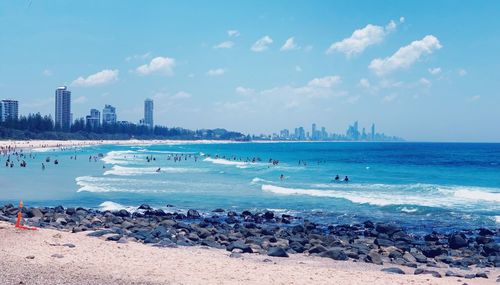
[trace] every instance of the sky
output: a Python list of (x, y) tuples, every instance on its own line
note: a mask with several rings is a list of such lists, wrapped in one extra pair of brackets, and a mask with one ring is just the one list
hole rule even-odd
[(0, 98), (20, 100), (20, 114), (36, 113), (54, 114), (54, 88), (65, 84), (72, 92), (74, 118), (86, 116), (91, 108), (103, 109), (105, 103), (115, 106), (119, 120), (138, 122), (143, 116), (143, 101), (148, 97), (155, 101), (155, 124), (195, 129), (220, 127), (252, 134), (271, 133), (302, 126), (309, 130), (313, 122), (331, 132), (343, 133), (355, 120), (368, 129), (373, 121), (378, 131), (416, 141), (500, 141), (500, 1), (295, 1), (109, 1), (20, 0), (0, 2)]

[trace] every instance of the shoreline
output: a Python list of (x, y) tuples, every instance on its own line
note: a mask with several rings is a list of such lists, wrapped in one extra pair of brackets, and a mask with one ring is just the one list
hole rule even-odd
[[(206, 262), (215, 262), (219, 259), (238, 260), (239, 267), (244, 262), (258, 262), (249, 264), (274, 272), (276, 263), (281, 270), (288, 271), (298, 262), (305, 275), (319, 266), (321, 272), (310, 276), (318, 279), (312, 283), (319, 284), (331, 282), (330, 278), (346, 268), (362, 275), (369, 271), (373, 280), (354, 280), (346, 279), (341, 284), (363, 284), (377, 280), (384, 280), (380, 283), (404, 284), (413, 280), (430, 280), (430, 284), (450, 284), (458, 279), (476, 284), (487, 284), (497, 279), (500, 273), (500, 248), (498, 242), (500, 230), (479, 229), (475, 231), (465, 231), (449, 235), (434, 233), (421, 237), (408, 234), (398, 225), (366, 222), (362, 224), (346, 225), (321, 225), (287, 215), (276, 216), (273, 212), (253, 213), (246, 211), (239, 213), (217, 209), (207, 216), (202, 216), (195, 210), (190, 210), (185, 213), (171, 213), (142, 204), (136, 212), (120, 211), (103, 211), (81, 208), (24, 208), (25, 224), (41, 228), (41, 233), (53, 229), (65, 232), (79, 243), (96, 239), (112, 248), (126, 245), (134, 248), (143, 246), (149, 252), (172, 251), (176, 253), (183, 252), (195, 259), (207, 251), (212, 257)], [(18, 209), (9, 204), (0, 208), (0, 221), (9, 222), (8, 227), (12, 229)], [(233, 276), (240, 283), (288, 283), (294, 280), (268, 279), (251, 279), (264, 277), (255, 272), (243, 280)], [(175, 280), (171, 283), (200, 283), (196, 280)], [(381, 271), (384, 267), (403, 274), (391, 274)], [(24, 235), (37, 236), (39, 231), (26, 231)], [(206, 281), (216, 283), (214, 278), (208, 274)], [(139, 258), (131, 250), (129, 258)], [(223, 269), (222, 275), (234, 274)], [(315, 264), (312, 268), (303, 264)], [(272, 260), (268, 265), (265, 259)], [(30, 243), (23, 245), (30, 248)], [(295, 268), (289, 272), (297, 272)], [(130, 284), (129, 280), (122, 284)]]

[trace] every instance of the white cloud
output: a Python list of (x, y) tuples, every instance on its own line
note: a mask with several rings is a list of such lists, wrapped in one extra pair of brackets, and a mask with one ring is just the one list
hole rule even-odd
[(315, 78), (311, 80), (308, 82), (308, 86), (315, 87), (326, 88), (330, 88), (337, 84), (341, 82), (341, 80), (340, 76), (324, 76), (326, 77), (319, 78)]
[(227, 33), (229, 37), (238, 37), (240, 34), (238, 30), (228, 30)]
[(294, 38), (295, 37), (289, 37), (281, 48), (280, 50), (282, 51), (286, 51), (299, 49), (299, 46), (295, 43)]
[(370, 82), (365, 78), (362, 78), (359, 83), (359, 84), (361, 87), (369, 89), (371, 86)]
[(383, 97), (382, 101), (385, 102), (391, 102), (395, 100), (398, 96), (397, 94), (389, 94), (391, 95), (387, 95)]
[(75, 104), (82, 104), (86, 102), (87, 100), (88, 99), (84, 96), (81, 96), (71, 101)]
[(476, 95), (471, 97), (467, 100), (470, 102), (474, 102), (477, 101), (481, 99), (481, 96), (480, 95)]
[(437, 74), (441, 73), (442, 69), (439, 67), (435, 67), (437, 68), (430, 68), (429, 67), (428, 72), (433, 75), (437, 75)]
[(214, 46), (213, 48), (216, 49), (229, 49), (233, 47), (234, 46), (234, 42), (230, 41), (226, 41), (219, 43), (220, 44)]
[(400, 23), (404, 23), (405, 21), (405, 17), (401, 16), (399, 20)]
[(135, 55), (129, 56), (124, 59), (127, 61), (129, 61), (137, 59), (142, 59), (142, 60), (150, 58), (151, 54), (151, 52), (147, 52), (147, 53)]
[(427, 78), (421, 78), (419, 81), (419, 83), (425, 87), (430, 87), (431, 85), (430, 79), (429, 81)]
[(175, 65), (175, 59), (167, 57), (156, 57), (151, 60), (149, 64), (142, 65), (140, 66), (136, 69), (137, 73), (143, 75), (147, 75), (153, 73), (161, 73), (166, 75), (169, 76), (173, 75), (173, 68)]
[(53, 75), (52, 71), (48, 69), (46, 69), (42, 71), (42, 74), (45, 76), (49, 77)]
[(187, 99), (192, 97), (193, 96), (189, 93), (184, 91), (181, 91), (169, 97), (172, 99)]
[(295, 71), (300, 72), (302, 71), (302, 68), (298, 65), (295, 66)]
[(254, 93), (254, 90), (250, 88), (246, 88), (241, 86), (237, 86), (235, 90), (238, 94), (247, 95)]
[(118, 76), (119, 72), (117, 69), (113, 70), (106, 69), (91, 75), (85, 78), (81, 76), (72, 82), (73, 87), (74, 86), (78, 86), (87, 87), (101, 85), (112, 82), (118, 80)]
[(258, 40), (252, 45), (251, 50), (255, 52), (262, 52), (268, 49), (268, 45), (272, 44), (273, 42), (272, 38), (266, 35)]
[(341, 41), (333, 43), (331, 45), (325, 53), (330, 54), (337, 51), (343, 53), (348, 57), (350, 57), (361, 53), (368, 47), (382, 42), (386, 35), (390, 33), (396, 29), (396, 24), (394, 21), (390, 21), (385, 27), (369, 24), (363, 28), (355, 30), (349, 38), (346, 38)]
[(225, 69), (221, 68), (216, 68), (218, 69), (209, 69), (211, 70), (207, 71), (207, 75), (212, 76), (218, 76), (222, 75), (226, 72)]
[(467, 71), (464, 69), (460, 69), (459, 68), (458, 73), (460, 76), (464, 76), (467, 75)]
[(350, 104), (354, 104), (358, 102), (360, 98), (360, 96), (358, 95), (356, 96), (352, 96), (347, 98), (346, 102)]
[(410, 44), (406, 46), (402, 47), (391, 56), (387, 57), (383, 59), (377, 58), (371, 61), (369, 68), (378, 75), (383, 75), (399, 69), (403, 69), (408, 68), (420, 58), (424, 54), (431, 54), (435, 50), (442, 48), (442, 46), (437, 38), (432, 35), (426, 35), (422, 40), (414, 41)]

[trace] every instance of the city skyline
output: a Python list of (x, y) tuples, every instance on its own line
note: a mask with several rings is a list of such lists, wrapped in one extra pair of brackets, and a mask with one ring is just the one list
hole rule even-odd
[[(395, 1), (385, 7), (369, 1), (361, 1), (356, 4), (321, 2), (311, 5), (307, 1), (239, 4), (223, 1), (196, 4), (210, 13), (192, 14), (193, 3), (131, 3), (126, 9), (115, 1), (99, 2), (89, 5), (84, 2), (67, 3), (62, 1), (28, 2), (0, 2), (0, 22), (2, 26), (0, 54), (0, 97), (19, 100), (19, 114), (35, 113), (54, 114), (54, 86), (68, 85), (72, 92), (74, 118), (87, 117), (90, 109), (110, 103), (119, 111), (120, 119), (136, 122), (143, 118), (144, 106), (138, 103), (149, 97), (155, 101), (155, 124), (194, 129), (219, 127), (249, 133), (273, 133), (277, 130), (314, 122), (336, 133), (345, 132), (344, 127), (354, 121), (375, 122), (386, 132), (413, 141), (500, 141), (500, 129), (498, 112), (500, 83), (496, 78), (499, 40), (493, 36), (499, 2), (487, 1), (482, 5), (463, 4), (458, 6), (452, 1), (430, 2), (426, 5)], [(453, 10), (446, 20), (438, 13), (428, 13), (429, 7), (434, 11)], [(138, 17), (131, 19), (129, 11), (142, 11)], [(63, 36), (68, 38), (63, 45), (54, 44)], [(460, 23), (461, 33), (456, 33), (456, 23)], [(161, 17), (167, 10), (172, 17)], [(176, 31), (181, 26), (183, 33)]]

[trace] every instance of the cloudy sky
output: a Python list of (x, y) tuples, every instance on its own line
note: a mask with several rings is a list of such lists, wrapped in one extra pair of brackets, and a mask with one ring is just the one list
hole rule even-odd
[(105, 103), (116, 106), (119, 120), (139, 121), (142, 117), (143, 100), (149, 97), (155, 100), (155, 121), (159, 124), (197, 129), (221, 127), (251, 133), (269, 133), (302, 125), (308, 128), (314, 122), (330, 131), (344, 132), (348, 124), (358, 119), (362, 127), (375, 122), (379, 130), (411, 140), (428, 141), (500, 141), (500, 32), (500, 1), (461, 2), (459, 6), (456, 1), (133, 1), (61, 1), (20, 0), (0, 2), (0, 97), (20, 100), (20, 113), (40, 112), (54, 114), (54, 88), (66, 84), (73, 93), (74, 118), (86, 115), (91, 107), (101, 109)]

